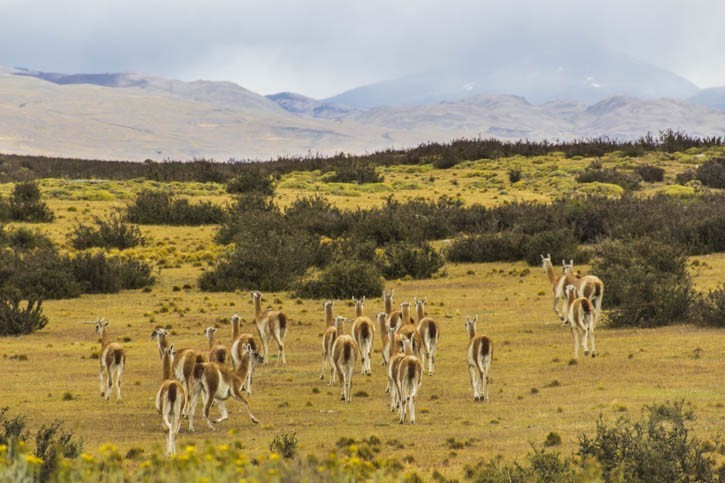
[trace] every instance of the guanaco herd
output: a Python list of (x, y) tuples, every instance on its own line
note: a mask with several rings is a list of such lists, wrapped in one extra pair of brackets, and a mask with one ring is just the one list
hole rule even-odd
[[(262, 294), (254, 290), (252, 295), (255, 311), (255, 324), (260, 343), (252, 333), (241, 333), (239, 314), (231, 315), (232, 343), (229, 349), (215, 339), (217, 328), (208, 326), (203, 333), (209, 341), (207, 351), (186, 348), (176, 350), (169, 340), (169, 331), (163, 328), (155, 328), (150, 336), (156, 340), (162, 364), (162, 383), (156, 395), (155, 404), (165, 430), (168, 456), (176, 453), (175, 440), (184, 417), (189, 421), (188, 431), (192, 432), (196, 407), (201, 395), (203, 408), (202, 416), (210, 428), (229, 417), (225, 402), (230, 398), (238, 400), (246, 410), (252, 422), (257, 423), (244, 394), (251, 397), (253, 374), (257, 365), (268, 362), (269, 342), (273, 338), (278, 348), (277, 365), (286, 365), (284, 342), (288, 321), (284, 312), (262, 308)], [(320, 379), (324, 380), (329, 372), (329, 385), (340, 384), (342, 401), (350, 402), (352, 398), (352, 379), (359, 354), (361, 361), (361, 375), (372, 375), (372, 356), (375, 333), (379, 333), (382, 357), (379, 365), (386, 367), (387, 381), (385, 392), (390, 394), (390, 410), (399, 412), (399, 422), (415, 424), (415, 403), (425, 366), (429, 375), (434, 375), (436, 352), (440, 336), (440, 327), (434, 319), (426, 315), (425, 306), (427, 299), (414, 298), (417, 326), (411, 315), (411, 303), (403, 302), (394, 311), (393, 290), (383, 293), (384, 311), (376, 314), (375, 321), (364, 315), (365, 297), (352, 299), (355, 309), (355, 317), (334, 316), (334, 301), (328, 300), (323, 305), (326, 327), (322, 337), (322, 355)], [(550, 255), (541, 256), (542, 266), (550, 281), (554, 297), (553, 309), (565, 326), (569, 326), (574, 340), (574, 358), (578, 357), (579, 335), (585, 355), (589, 355), (588, 340), (591, 340), (591, 356), (595, 357), (594, 329), (600, 317), (604, 286), (600, 279), (591, 275), (580, 277), (574, 273), (573, 262), (563, 261), (562, 275), (556, 276)], [(469, 336), (466, 356), (474, 401), (489, 401), (490, 370), (493, 358), (493, 340), (476, 332), (477, 317), (466, 316), (465, 327)], [(96, 333), (101, 337), (100, 368), (99, 372), (101, 396), (108, 400), (115, 385), (118, 400), (121, 399), (121, 378), (126, 358), (125, 350), (120, 343), (110, 341), (107, 328), (110, 324), (102, 319), (96, 322)], [(216, 402), (222, 415), (213, 422), (209, 417), (211, 407)], [(344, 324), (352, 321), (350, 334), (345, 334)]]

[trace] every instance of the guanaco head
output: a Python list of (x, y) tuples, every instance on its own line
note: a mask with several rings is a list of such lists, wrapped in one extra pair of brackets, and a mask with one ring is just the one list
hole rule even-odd
[(237, 326), (241, 321), (241, 317), (237, 314), (233, 314), (230, 318), (230, 322), (232, 325), (233, 327), (236, 323)]
[(386, 312), (378, 312), (376, 315), (376, 321), (378, 322), (379, 326), (388, 325), (386, 324), (387, 320), (387, 314), (384, 313)]
[(210, 326), (206, 328), (205, 327), (204, 334), (207, 338), (212, 338), (217, 330), (215, 327), (211, 326)]
[(334, 322), (336, 328), (341, 328), (343, 327), (346, 320), (348, 320), (343, 316), (339, 315), (335, 317)]
[(242, 358), (248, 353), (251, 361), (258, 364), (262, 364), (264, 362), (264, 358), (255, 350), (254, 350), (250, 344), (244, 344), (242, 347)]
[(334, 304), (334, 301), (330, 300), (328, 300), (323, 303), (323, 310), (326, 312), (332, 309)]
[(95, 330), (98, 335), (102, 335), (104, 330), (110, 325), (110, 321), (107, 322), (102, 319), (97, 319), (95, 326)]
[(255, 303), (258, 301), (260, 301), (261, 303), (262, 298), (262, 294), (258, 291), (253, 291), (251, 294), (252, 298)]
[(467, 314), (466, 318), (466, 322), (465, 326), (469, 334), (469, 337), (474, 337), (476, 333), (476, 324), (478, 320), (478, 315), (476, 315), (471, 319)]
[(573, 265), (574, 267), (573, 259), (570, 259), (569, 263), (567, 264), (566, 260), (562, 260), (562, 268), (563, 274), (574, 274), (574, 272)]
[(549, 253), (545, 258), (543, 254), (541, 254), (542, 267), (543, 267), (545, 271), (548, 267), (552, 266), (551, 260), (551, 256)]

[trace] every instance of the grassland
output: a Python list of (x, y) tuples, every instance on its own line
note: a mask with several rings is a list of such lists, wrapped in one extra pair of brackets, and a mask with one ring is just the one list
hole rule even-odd
[[(464, 464), (501, 454), (506, 460), (521, 459), (533, 443), (540, 446), (550, 431), (562, 435), (562, 453), (574, 449), (579, 434), (593, 431), (599, 414), (611, 419), (624, 415), (638, 417), (643, 404), (684, 399), (693, 405), (698, 417), (694, 430), (703, 438), (718, 440), (725, 430), (723, 332), (684, 325), (652, 330), (598, 328), (597, 335), (598, 358), (569, 363), (573, 353), (571, 337), (552, 312), (549, 283), (541, 270), (521, 263), (448, 264), (444, 273), (429, 281), (400, 280), (388, 283), (397, 303), (426, 295), (429, 313), (440, 323), (442, 334), (435, 376), (425, 376), (417, 406), (418, 424), (401, 426), (389, 408), (377, 339), (372, 377), (355, 374), (352, 404), (339, 402), (339, 389), (320, 381), (320, 340), (324, 325), (321, 300), (298, 300), (285, 293), (265, 293), (265, 303), (285, 311), (292, 322), (286, 338), (288, 366), (281, 368), (271, 364), (258, 368), (250, 404), (261, 424), (252, 425), (235, 402), (228, 403), (232, 417), (211, 432), (198, 420), (196, 433), (182, 432), (180, 445), (208, 439), (221, 444), (240, 441), (251, 455), (268, 453), (271, 438), (280, 433), (296, 432), (301, 453), (329, 454), (338, 438), (378, 436), (390, 454), (426, 472), (436, 469), (448, 478), (458, 476)], [(170, 326), (176, 347), (205, 347), (204, 327), (217, 324), (219, 339), (230, 339), (229, 315), (240, 313), (243, 330), (254, 332), (250, 292), (203, 293), (195, 286), (198, 277), (224, 248), (212, 243), (215, 226), (191, 227), (142, 227), (151, 243), (130, 253), (155, 263), (158, 282), (151, 289), (44, 302), (51, 323), (37, 334), (0, 341), (0, 406), (10, 406), (12, 413), (28, 415), (33, 428), (58, 418), (84, 440), (86, 450), (93, 453), (101, 443), (112, 442), (121, 449), (163, 447), (163, 436), (153, 400), (161, 378), (160, 361), (150, 334), (154, 326)], [(467, 203), (489, 204), (515, 200), (542, 200), (592, 189), (617, 194), (616, 186), (583, 187), (572, 180), (575, 173), (587, 166), (592, 159), (566, 159), (562, 156), (471, 161), (445, 171), (426, 166), (401, 166), (384, 169), (385, 183), (361, 186), (321, 183), (319, 173), (292, 173), (279, 181), (277, 201), (284, 205), (299, 196), (320, 193), (343, 208), (372, 206), (392, 195), (399, 198), (459, 196)], [(75, 224), (124, 206), (149, 181), (111, 182), (80, 180), (41, 180), (40, 187), (58, 219), (50, 225), (33, 225), (69, 251), (66, 235)], [(111, 320), (111, 336), (123, 341), (129, 352), (121, 402), (100, 400), (98, 388), (98, 361), (91, 357), (100, 348), (92, 326), (83, 324), (100, 316)], [(479, 330), (492, 338), (495, 345), (490, 404), (474, 403), (465, 362), (465, 314), (479, 314)], [(610, 155), (602, 159), (607, 167), (650, 163), (667, 169), (664, 183), (644, 184), (643, 193), (668, 191), (676, 174), (700, 162), (706, 153), (694, 150), (686, 153), (652, 154), (637, 160)], [(712, 288), (725, 281), (725, 253), (697, 257), (691, 268), (698, 288)], [(220, 184), (174, 184), (174, 192), (221, 203), (229, 201)], [(347, 299), (335, 303), (335, 313), (352, 317), (354, 308)], [(511, 186), (506, 173), (512, 168), (522, 169), (525, 178)], [(382, 309), (381, 299), (366, 302), (368, 316)], [(0, 193), (8, 193), (12, 187), (3, 184)]]

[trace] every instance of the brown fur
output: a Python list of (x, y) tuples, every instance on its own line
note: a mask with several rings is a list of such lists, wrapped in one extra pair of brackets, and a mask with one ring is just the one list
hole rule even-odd
[(101, 347), (99, 355), (99, 373), (101, 397), (109, 400), (112, 387), (115, 384), (117, 391), (117, 400), (121, 400), (121, 379), (126, 359), (125, 351), (122, 345), (116, 342), (111, 342), (109, 337), (107, 328), (110, 323), (99, 319), (96, 323), (96, 332), (101, 338)]
[(333, 362), (335, 366), (336, 376), (339, 378), (341, 386), (341, 400), (351, 402), (352, 394), (352, 381), (357, 354), (359, 350), (355, 341), (350, 335), (341, 335), (336, 338), (333, 347)]
[[(203, 398), (203, 417), (211, 429), (215, 429), (209, 417), (209, 413), (212, 403), (216, 401), (222, 413), (221, 417), (214, 421), (218, 423), (228, 418), (228, 412), (224, 402), (231, 397), (241, 402), (247, 411), (253, 423), (259, 422), (251, 412), (248, 404), (241, 392), (243, 381), (241, 377), (230, 369), (213, 362), (196, 364), (193, 371), (195, 382), (195, 392), (192, 401), (195, 401), (200, 392)], [(194, 407), (193, 402), (189, 417), (193, 419)]]
[(261, 306), (262, 296), (261, 292), (254, 291), (252, 295), (255, 307), (255, 321), (257, 330), (264, 348), (264, 352), (263, 356), (266, 363), (269, 359), (268, 348), (268, 344), (270, 339), (274, 338), (278, 346), (278, 356), (277, 365), (286, 365), (286, 360), (284, 348), (284, 340), (288, 323), (286, 315), (279, 311), (268, 309), (263, 312)]

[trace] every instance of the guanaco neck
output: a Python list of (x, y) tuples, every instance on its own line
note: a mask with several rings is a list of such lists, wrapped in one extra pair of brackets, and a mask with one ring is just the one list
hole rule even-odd
[(172, 363), (170, 351), (166, 350), (165, 349), (162, 361), (162, 380), (165, 381), (171, 379)]
[(420, 300), (416, 302), (416, 309), (418, 322), (419, 322), (423, 319), (425, 315), (424, 306), (424, 302)]
[(253, 295), (255, 310), (255, 320), (258, 325), (261, 320), (262, 316), (261, 301), (261, 294), (255, 293), (254, 297)]
[(411, 321), (410, 308), (410, 304), (406, 302), (401, 304), (402, 323), (404, 324), (408, 324), (412, 323)]
[(101, 335), (100, 333), (101, 339), (101, 344), (102, 348), (106, 347), (110, 342), (110, 340), (107, 329), (106, 327), (105, 327), (101, 329)]
[(476, 328), (475, 323), (469, 323), (468, 325), (467, 323), (467, 328), (469, 336), (469, 341), (476, 337)]
[(566, 283), (570, 285), (574, 285), (576, 287), (578, 284), (579, 278), (573, 273), (573, 269), (569, 267), (564, 274), (566, 278)]
[(210, 350), (214, 348), (215, 344), (215, 334), (212, 330), (207, 333), (207, 337), (209, 342), (209, 348)]
[(329, 327), (333, 325), (334, 325), (333, 310), (333, 306), (332, 302), (327, 302), (324, 307), (326, 326)]
[(232, 333), (232, 341), (234, 341), (238, 338), (240, 330), (240, 320), (238, 317), (234, 317), (231, 319)]
[(339, 337), (343, 335), (344, 333), (344, 321), (338, 321), (335, 323), (336, 331), (336, 337)]
[(554, 286), (555, 286), (557, 282), (557, 278), (554, 272), (553, 266), (550, 261), (551, 260), (545, 259), (543, 263), (544, 269), (549, 280), (553, 287)]
[(383, 295), (384, 301), (384, 311), (386, 315), (390, 315), (392, 313), (393, 309), (393, 297), (392, 293), (389, 295), (384, 293)]

